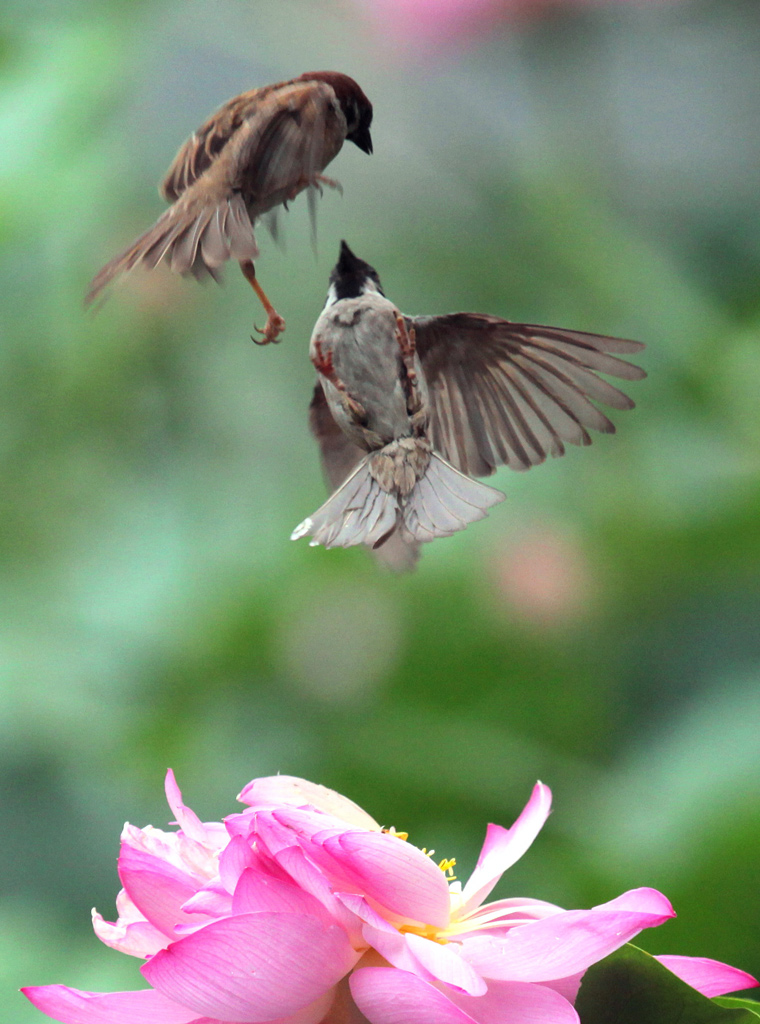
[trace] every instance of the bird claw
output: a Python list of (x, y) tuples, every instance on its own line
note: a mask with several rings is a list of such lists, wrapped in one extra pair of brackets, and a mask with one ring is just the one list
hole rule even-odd
[(259, 339), (252, 335), (251, 339), (256, 345), (263, 346), (272, 343), (279, 343), (279, 335), (285, 330), (285, 321), (280, 315), (273, 311), (268, 314), (267, 324), (263, 330), (254, 325), (254, 331), (263, 336)]
[(322, 186), (338, 191), (341, 196), (343, 196), (343, 185), (337, 180), (321, 175), (316, 175), (311, 183), (319, 190), (320, 196), (323, 196), (324, 191)]

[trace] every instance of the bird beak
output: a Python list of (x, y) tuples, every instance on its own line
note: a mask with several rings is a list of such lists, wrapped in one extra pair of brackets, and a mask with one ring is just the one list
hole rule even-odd
[(360, 126), (347, 135), (347, 139), (353, 142), (360, 149), (369, 155), (373, 153), (373, 147), (372, 140), (369, 128)]

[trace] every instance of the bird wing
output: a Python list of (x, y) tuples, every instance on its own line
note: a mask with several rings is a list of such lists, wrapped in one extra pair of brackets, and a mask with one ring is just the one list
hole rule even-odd
[(288, 189), (322, 170), (338, 152), (344, 140), (346, 127), (345, 120), (332, 87), (321, 81), (293, 81), (249, 91), (228, 101), (191, 136), (177, 154), (161, 186), (161, 194), (171, 203), (204, 175), (241, 190), (249, 197), (265, 196), (280, 188)]
[(315, 385), (309, 409), (309, 427), (319, 445), (321, 462), (324, 475), (331, 491), (337, 489), (366, 454), (364, 450), (351, 442), (347, 435), (343, 432), (334, 419), (328, 405), (319, 379)]
[(457, 313), (436, 317), (406, 318), (415, 329), (417, 349), (429, 387), (431, 410), (430, 430), (433, 447), (462, 472), (475, 476), (491, 475), (499, 464), (521, 471), (544, 461), (547, 455), (562, 456), (566, 443), (590, 445), (589, 429), (614, 434), (615, 426), (592, 402), (600, 402), (616, 409), (633, 409), (634, 401), (598, 374), (636, 381), (646, 376), (643, 370), (617, 356), (640, 351), (644, 346), (639, 342), (537, 325), (513, 323), (494, 316), (472, 313)]
[(248, 118), (256, 116), (257, 109), (261, 108), (270, 94), (282, 86), (274, 85), (248, 91), (233, 98), (224, 104), (185, 142), (176, 155), (160, 187), (161, 196), (172, 203), (209, 168), (232, 137)]
[(294, 198), (338, 153), (345, 139), (346, 122), (332, 87), (321, 81), (291, 83), (270, 94), (251, 117), (247, 118), (221, 153), (217, 163), (208, 173), (213, 177), (217, 168), (231, 188), (240, 190), (256, 216), (286, 200)]

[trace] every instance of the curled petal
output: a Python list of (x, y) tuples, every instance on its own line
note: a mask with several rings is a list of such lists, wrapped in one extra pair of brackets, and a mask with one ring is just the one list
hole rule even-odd
[(520, 815), (509, 830), (494, 824), (489, 825), (478, 862), (462, 893), (463, 901), (462, 913), (467, 913), (481, 904), (492, 890), (504, 872), (523, 856), (538, 834), (549, 815), (552, 800), (550, 788), (539, 782), (534, 787), (531, 797)]
[(759, 983), (752, 975), (718, 961), (706, 958), (671, 955), (661, 955), (654, 958), (688, 984), (709, 998), (753, 987), (757, 987)]
[[(200, 914), (214, 918), (229, 916), (232, 911), (232, 898), (230, 894), (219, 886), (210, 885), (198, 891), (181, 907), (185, 913), (195, 915)], [(192, 928), (201, 923), (194, 917)]]
[(167, 935), (161, 932), (148, 922), (143, 920), (128, 922), (120, 920), (115, 923), (105, 921), (100, 913), (93, 908), (92, 913), (92, 924), (96, 936), (105, 944), (124, 953), (145, 959), (166, 946), (170, 940)]
[(353, 827), (378, 831), (380, 827), (377, 822), (353, 801), (326, 787), (293, 776), (279, 775), (254, 780), (245, 787), (238, 796), (239, 801), (254, 807), (277, 807), (284, 804), (299, 807), (310, 806), (337, 818)]
[(354, 966), (359, 956), (351, 947), (343, 930), (335, 926), (327, 927), (315, 918), (289, 913), (256, 913), (240, 915), (211, 923), (158, 952), (141, 970), (148, 982), (170, 999), (194, 1009), (198, 1014), (233, 1022), (253, 1024), (289, 1016), (320, 997)]
[(188, 837), (198, 842), (205, 844), (208, 840), (207, 830), (195, 813), (183, 804), (181, 792), (177, 784), (173, 771), (169, 768), (165, 780), (165, 791), (168, 803), (176, 819), (176, 823)]
[(350, 982), (351, 993), (358, 1007), (371, 1024), (429, 1024), (433, 1021), (437, 1024), (478, 1024), (477, 1020), (456, 1006), (440, 991), (414, 974), (393, 968), (368, 967), (359, 969), (351, 975)]
[(390, 834), (362, 832), (346, 832), (325, 840), (324, 847), (339, 862), (355, 884), (361, 887), (363, 893), (393, 913), (405, 918), (443, 928), (449, 924), (450, 899), (448, 886), (444, 874), (432, 860), (415, 847)]
[(565, 978), (585, 969), (626, 943), (644, 928), (657, 926), (675, 915), (669, 901), (658, 891), (646, 888), (629, 891), (616, 899), (593, 909), (563, 912), (535, 922), (510, 929), (503, 937), (473, 934), (462, 940), (462, 954), (482, 976), (501, 980), (539, 982)]
[(39, 1010), (64, 1024), (187, 1024), (198, 1019), (195, 1012), (174, 1002), (153, 989), (110, 993), (87, 992), (59, 985), (23, 988), (22, 992)]

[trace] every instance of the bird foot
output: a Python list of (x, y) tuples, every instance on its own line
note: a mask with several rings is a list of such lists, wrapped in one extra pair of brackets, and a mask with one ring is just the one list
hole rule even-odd
[(315, 175), (311, 182), (319, 191), (321, 196), (323, 194), (323, 190), (322, 186), (338, 191), (341, 196), (343, 195), (343, 185), (337, 180), (321, 175)]
[(273, 308), (268, 314), (268, 318), (264, 329), (262, 330), (254, 325), (254, 330), (259, 334), (263, 336), (259, 339), (251, 335), (251, 340), (256, 344), (261, 346), (273, 343), (278, 343), (280, 334), (285, 330), (285, 321)]

